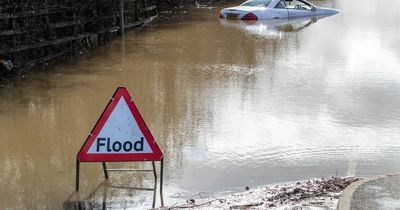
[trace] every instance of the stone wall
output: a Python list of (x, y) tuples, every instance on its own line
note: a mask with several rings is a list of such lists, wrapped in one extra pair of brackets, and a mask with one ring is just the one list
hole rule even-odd
[[(71, 55), (96, 46), (115, 37), (121, 30), (120, 24), (121, 4), (122, 0), (0, 0), (0, 74), (10, 72), (19, 71), (23, 71), (36, 65), (45, 63), (55, 58)], [(151, 0), (123, 0), (124, 22), (125, 29), (134, 28), (152, 20), (157, 14), (155, 2)]]

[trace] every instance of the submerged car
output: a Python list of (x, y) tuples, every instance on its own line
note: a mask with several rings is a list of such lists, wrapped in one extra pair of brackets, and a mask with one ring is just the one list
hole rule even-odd
[(292, 18), (303, 17), (324, 16), (328, 16), (338, 14), (339, 10), (327, 8), (320, 7), (316, 6), (309, 2), (305, 0), (248, 0), (243, 3), (239, 6), (222, 9), (220, 13), (220, 18), (226, 19), (243, 20), (266, 20), (271, 19)]
[(283, 34), (280, 32), (285, 32), (289, 33), (292, 32), (296, 32), (306, 28), (312, 24), (316, 23), (320, 19), (327, 16), (314, 16), (312, 17), (302, 17), (296, 18), (276, 19), (265, 20), (251, 21), (234, 21), (223, 19), (220, 20), (221, 25), (226, 28), (237, 29), (246, 33), (246, 35), (252, 35), (258, 37), (265, 37), (269, 38), (274, 37), (279, 37)]

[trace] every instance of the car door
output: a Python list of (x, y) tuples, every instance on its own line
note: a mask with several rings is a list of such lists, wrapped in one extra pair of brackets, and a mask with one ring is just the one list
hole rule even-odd
[(285, 0), (285, 2), (289, 15), (290, 18), (303, 17), (313, 16), (315, 15), (314, 13), (315, 9), (312, 5), (305, 1), (299, 0)]

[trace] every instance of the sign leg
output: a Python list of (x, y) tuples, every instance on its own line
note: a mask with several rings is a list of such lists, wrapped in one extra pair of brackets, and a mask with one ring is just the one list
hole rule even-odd
[(106, 210), (107, 208), (107, 186), (105, 185), (103, 185), (103, 197), (102, 206), (102, 210)]
[(155, 208), (156, 199), (157, 187), (157, 173), (155, 163), (153, 160), (152, 162), (154, 177), (155, 181), (154, 179), (154, 188), (153, 197), (153, 201), (152, 208)]
[(76, 189), (74, 190), (79, 191), (79, 180), (80, 176), (79, 178), (80, 174), (80, 163), (77, 159), (76, 164)]
[(163, 192), (163, 170), (164, 166), (163, 162), (164, 164), (163, 157), (161, 160), (161, 164), (160, 179), (160, 193), (161, 207), (164, 207)]
[(120, 31), (121, 35), (124, 35), (125, 28), (124, 17), (124, 0), (120, 0)]
[(108, 173), (106, 165), (106, 162), (102, 162), (103, 170), (105, 178), (106, 179), (110, 178), (108, 177)]

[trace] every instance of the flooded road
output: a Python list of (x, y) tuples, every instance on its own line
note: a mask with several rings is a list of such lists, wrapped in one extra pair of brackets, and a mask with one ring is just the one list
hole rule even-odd
[[(0, 209), (62, 209), (64, 202), (74, 190), (75, 156), (117, 87), (126, 85), (165, 156), (165, 199), (168, 206), (201, 192), (212, 193), (243, 190), (245, 186), (256, 186), (338, 174), (363, 176), (398, 172), (400, 168), (400, 30), (399, 1), (334, 1), (314, 1), (318, 5), (331, 7), (345, 11), (339, 15), (318, 20), (312, 19), (256, 23), (252, 25), (221, 21), (217, 18), (220, 8), (240, 3), (229, 3), (213, 8), (203, 8), (172, 14), (170, 18), (126, 35), (82, 57), (69, 60), (11, 82), (0, 88), (0, 198)], [(97, 190), (100, 199), (106, 199), (105, 207), (118, 208), (151, 206), (151, 193), (131, 190), (112, 190)], [(81, 189), (91, 193), (103, 179), (101, 164), (81, 164)], [(152, 187), (152, 175), (112, 174), (111, 180), (121, 185)], [(112, 164), (110, 165), (140, 168), (150, 168), (152, 164)]]

